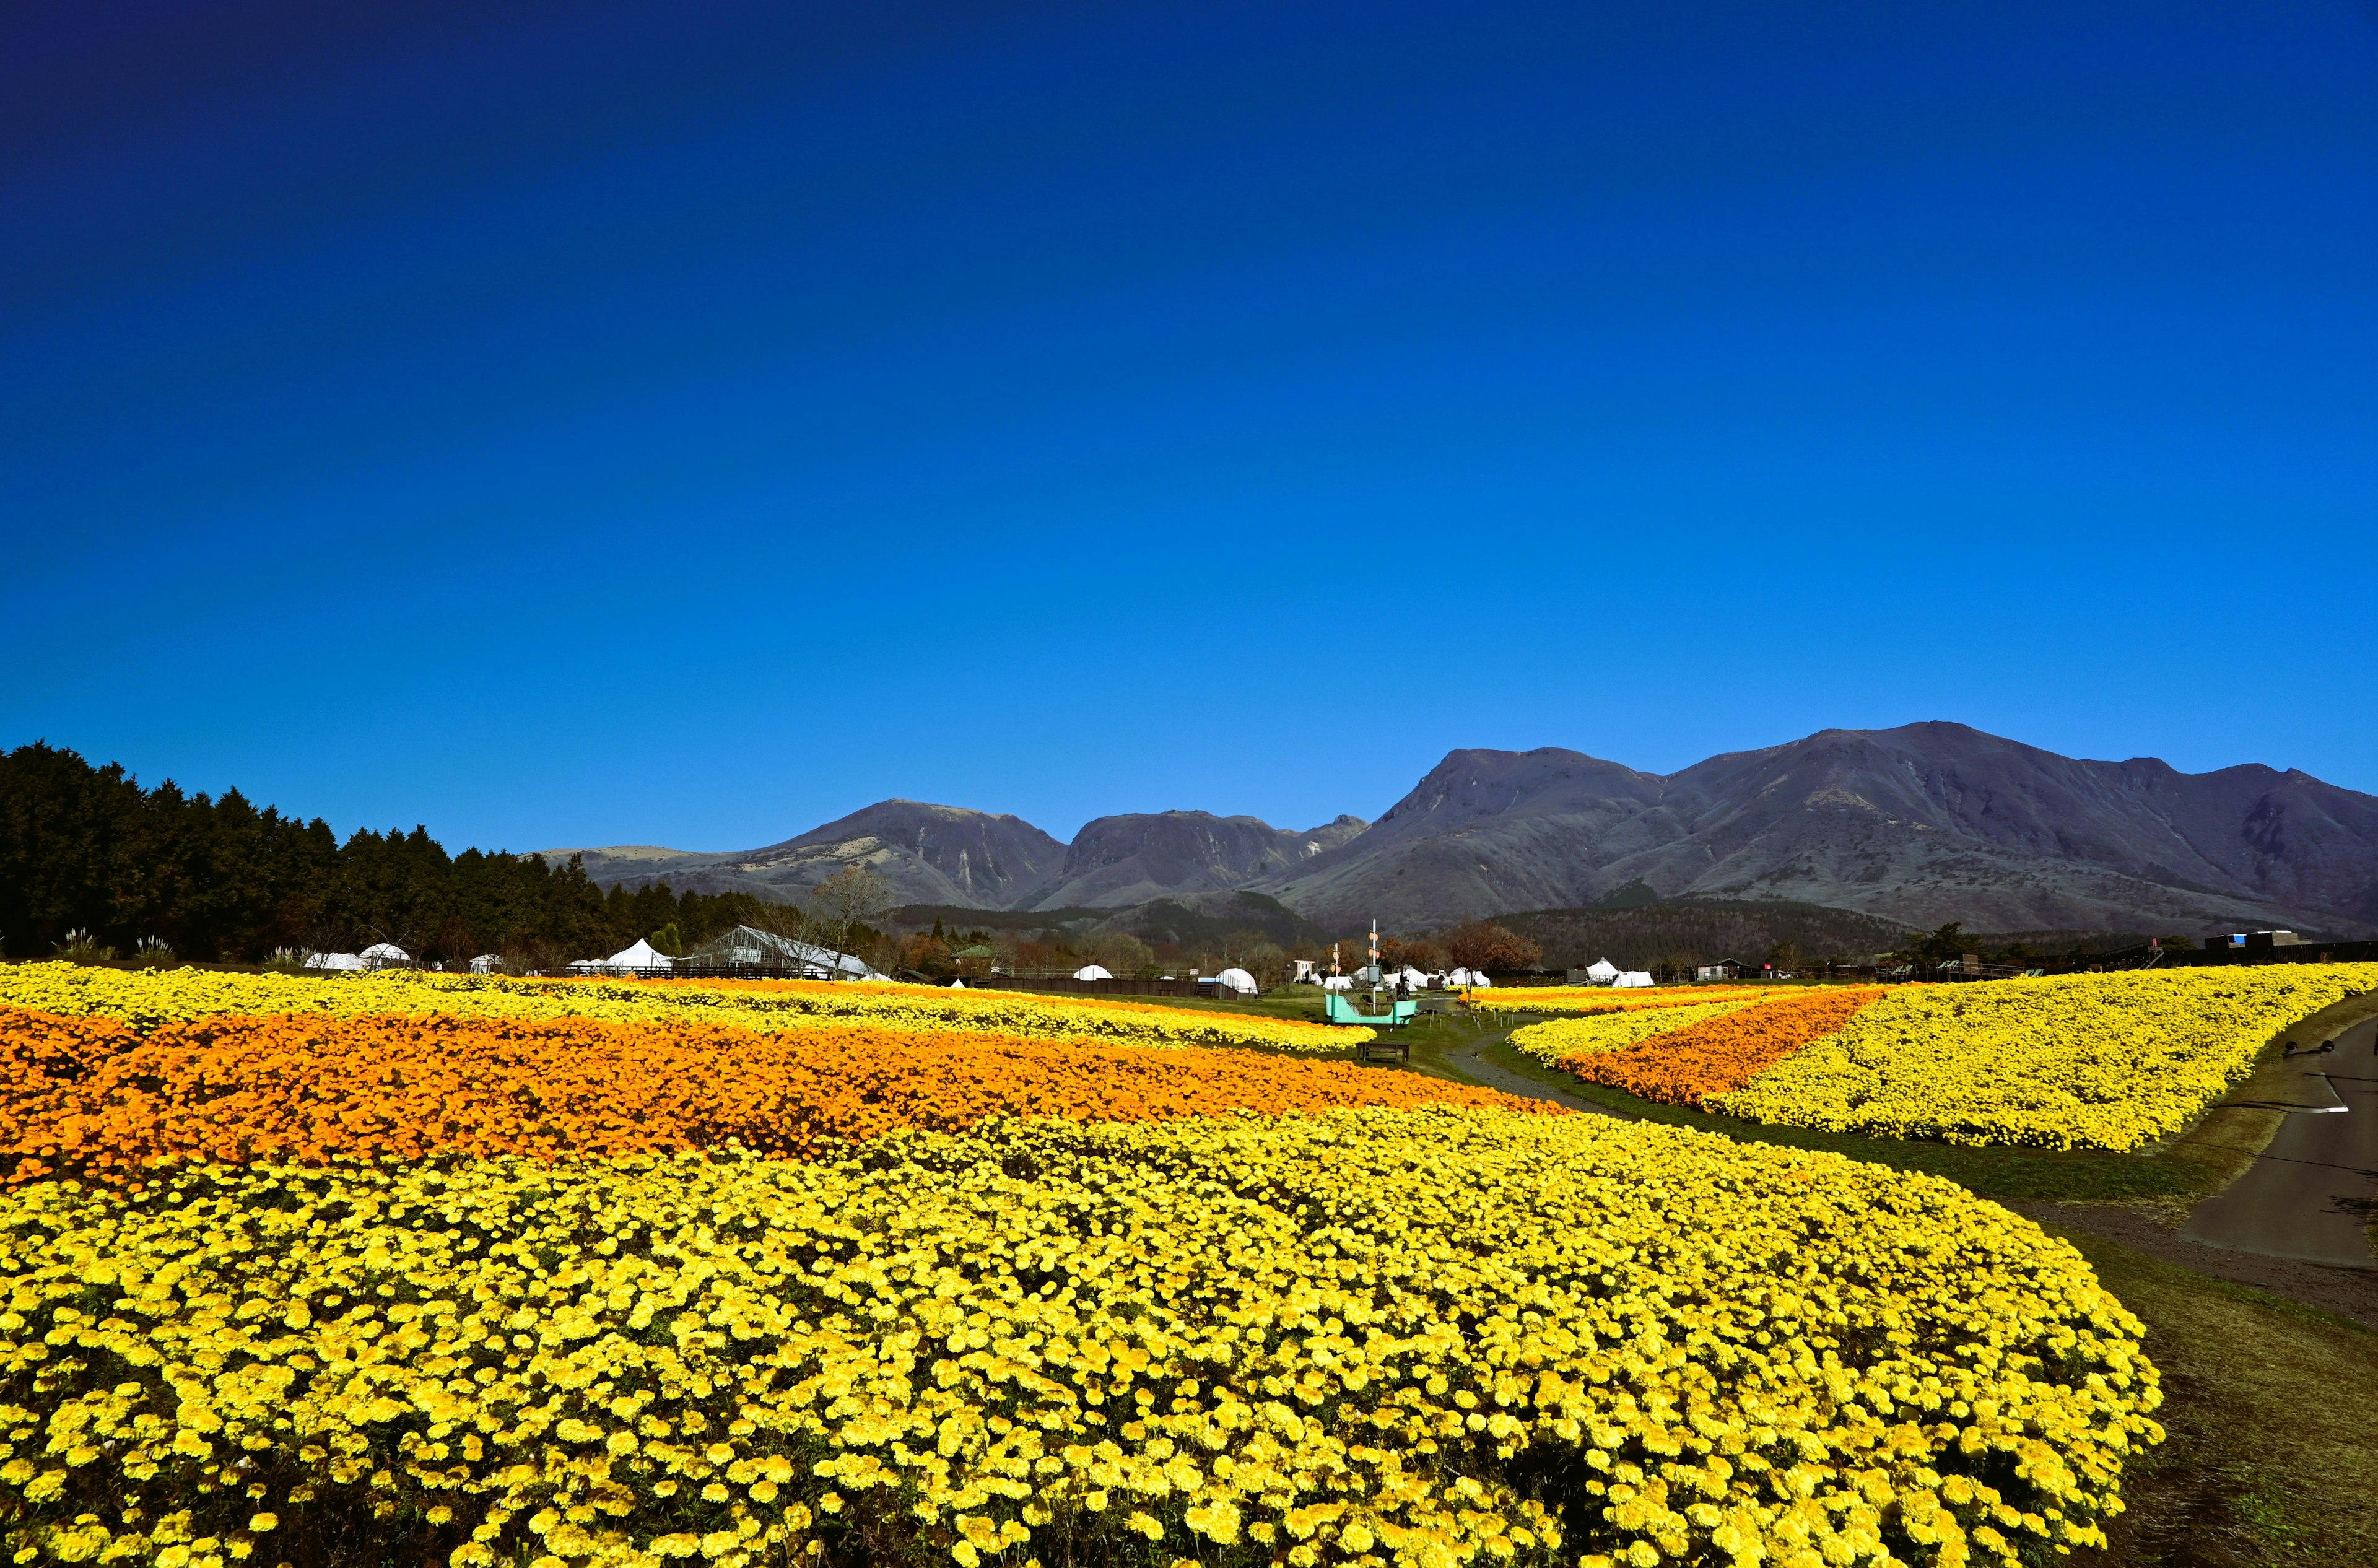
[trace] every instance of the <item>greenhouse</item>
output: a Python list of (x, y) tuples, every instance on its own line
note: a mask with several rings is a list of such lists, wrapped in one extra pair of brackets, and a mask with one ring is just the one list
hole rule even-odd
[(884, 979), (859, 958), (746, 926), (739, 926), (694, 948), (677, 964), (678, 971), (751, 968), (811, 978)]

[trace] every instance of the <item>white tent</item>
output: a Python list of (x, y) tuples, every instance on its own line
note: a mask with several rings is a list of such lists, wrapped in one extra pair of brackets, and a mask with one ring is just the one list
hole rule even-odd
[(966, 988), (963, 978), (952, 980), (950, 988)]
[(1107, 980), (1113, 978), (1111, 973), (1103, 966), (1096, 964), (1089, 964), (1075, 972), (1072, 977), (1077, 981)]
[(1254, 995), (1258, 988), (1252, 976), (1242, 968), (1231, 967), (1211, 977), (1218, 985), (1243, 995)]
[(1426, 989), (1430, 976), (1415, 968), (1407, 966), (1390, 978), (1393, 983), (1398, 983), (1409, 989), (1415, 990)]
[(366, 967), (364, 957), (354, 953), (308, 953), (302, 966), (306, 969), (327, 971), (358, 971)]
[(1588, 967), (1586, 973), (1590, 981), (1597, 985), (1610, 985), (1617, 979), (1620, 971), (1604, 957)]
[(669, 968), (673, 961), (651, 947), (647, 940), (640, 939), (636, 943), (606, 960), (604, 967), (621, 970), (663, 969)]
[(470, 972), (475, 975), (486, 975), (497, 973), (500, 969), (501, 961), (498, 955), (490, 953), (476, 956), (471, 961)]
[(362, 967), (372, 969), (408, 964), (411, 956), (393, 943), (380, 942), (366, 948), (360, 956)]
[(1335, 991), (1351, 991), (1353, 985), (1351, 977), (1343, 976), (1321, 976), (1319, 982), (1325, 990)]
[(1484, 972), (1457, 967), (1447, 977), (1447, 984), (1456, 987), (1491, 987), (1493, 982)]
[(1646, 987), (1653, 986), (1655, 982), (1648, 972), (1634, 971), (1619, 973), (1612, 984), (1616, 987)]

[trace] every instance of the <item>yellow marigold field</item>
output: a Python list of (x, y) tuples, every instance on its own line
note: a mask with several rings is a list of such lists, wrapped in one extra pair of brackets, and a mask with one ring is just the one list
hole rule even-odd
[(1708, 1108), (1764, 1122), (1969, 1143), (2133, 1150), (2180, 1130), (2250, 1070), (2258, 1051), (2280, 1028), (2348, 995), (2378, 989), (2378, 964), (2208, 967), (1899, 987), (1856, 1015), (1838, 1034), (1803, 1047), (1735, 1092), (1709, 1098)]
[(2141, 1330), (2068, 1244), (1945, 1181), (1843, 1159), (1600, 1119), (1437, 1109), (1120, 1123), (993, 1122), (966, 1133), (898, 1132), (828, 1164), (694, 1155), (547, 1166), (509, 1159), (317, 1168), (192, 1167), (138, 1195), (47, 1181), (0, 1194), (0, 1532), (17, 1562), (109, 1561), (200, 1568), (247, 1561), (582, 1564), (945, 1562), (1398, 1565), (2015, 1562), (2099, 1541), (2131, 1452), (2161, 1437)]
[(934, 1031), (971, 1031), (1027, 1037), (1087, 1037), (1153, 1046), (1251, 1046), (1298, 1050), (1338, 1049), (1373, 1036), (1368, 1030), (1109, 999), (848, 982), (712, 983), (670, 980), (543, 979), (395, 971), (319, 977), (197, 971), (132, 972), (56, 964), (0, 964), (0, 1004), (59, 1015), (108, 1017), (143, 1031), (211, 1015), (325, 1012), (342, 1017), (436, 1013), (537, 1020), (578, 1017), (643, 1023), (689, 1017), (767, 1031), (852, 1023)]
[(1759, 1003), (1764, 996), (1756, 994), (1661, 1009), (1637, 1009), (1574, 1018), (1564, 1018), (1515, 1029), (1508, 1037), (1511, 1045), (1550, 1066), (1570, 1056), (1615, 1050)]

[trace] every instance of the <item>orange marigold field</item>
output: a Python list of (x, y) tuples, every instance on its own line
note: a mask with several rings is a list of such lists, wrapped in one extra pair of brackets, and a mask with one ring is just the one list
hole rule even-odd
[(414, 1158), (438, 1152), (543, 1158), (666, 1153), (739, 1143), (766, 1155), (813, 1157), (830, 1144), (913, 1127), (953, 1132), (1003, 1114), (1132, 1121), (1245, 1111), (1266, 1114), (1350, 1107), (1411, 1107), (1434, 1103), (1543, 1112), (1543, 1104), (1417, 1075), (1224, 1048), (1176, 1053), (1092, 1042), (907, 1032), (860, 1026), (781, 1035), (699, 1021), (642, 1025), (577, 1018), (536, 1021), (435, 1016), (222, 1015), (163, 1025), (144, 1037), (113, 1021), (0, 1010), (0, 1168), (10, 1184), (65, 1175), (121, 1181), (172, 1162)]
[(1715, 1017), (1615, 1050), (1582, 1054), (1563, 1059), (1559, 1064), (1581, 1078), (1664, 1103), (1699, 1107), (1705, 1097), (1740, 1089), (1755, 1076), (1809, 1043), (1837, 1032), (1859, 1011), (1886, 994), (1888, 987), (1858, 987), (1814, 989)]

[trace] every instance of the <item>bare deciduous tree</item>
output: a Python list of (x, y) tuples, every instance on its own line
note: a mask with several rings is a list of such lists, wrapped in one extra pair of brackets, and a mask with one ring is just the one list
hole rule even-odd
[(1444, 951), (1456, 965), (1475, 971), (1509, 973), (1528, 968), (1542, 960), (1542, 947), (1490, 921), (1477, 920), (1449, 928), (1440, 936)]
[(878, 928), (894, 906), (890, 888), (882, 877), (864, 865), (848, 865), (811, 891), (809, 907), (832, 940), (826, 943), (834, 952), (847, 953), (858, 938), (859, 927)]
[(1079, 946), (1078, 953), (1087, 963), (1100, 964), (1115, 975), (1126, 975), (1154, 967), (1154, 957), (1147, 943), (1125, 932), (1107, 932), (1092, 937)]

